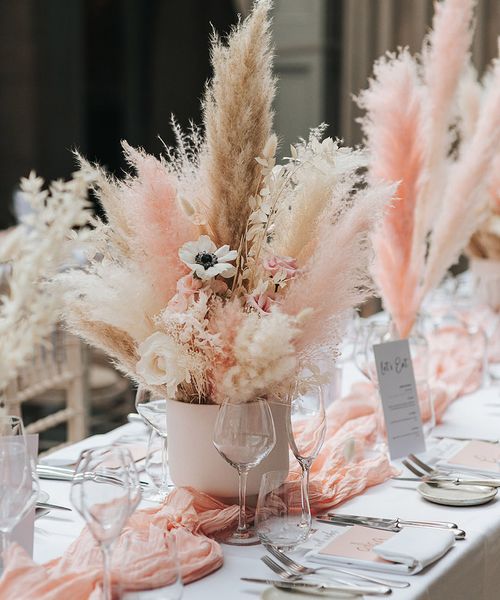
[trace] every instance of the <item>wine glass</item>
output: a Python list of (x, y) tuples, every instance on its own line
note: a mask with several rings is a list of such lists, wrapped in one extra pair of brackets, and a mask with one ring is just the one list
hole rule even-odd
[(94, 449), (84, 450), (81, 454), (76, 467), (71, 489), (71, 502), (86, 522), (91, 533), (100, 546), (103, 560), (103, 600), (111, 600), (111, 586), (110, 569), (111, 545), (119, 535), (126, 522), (140, 500), (139, 477), (129, 449), (113, 446), (107, 446)]
[(145, 471), (152, 483), (152, 489), (148, 493), (144, 495), (145, 499), (159, 502), (163, 502), (167, 496), (169, 492), (167, 461), (167, 439), (159, 435), (155, 429), (150, 428), (147, 452), (145, 463)]
[(34, 459), (31, 454), (25, 438), (22, 420), (16, 416), (0, 416), (0, 530), (2, 555), (4, 556), (10, 542), (10, 535), (13, 529), (34, 506), (39, 495), (39, 485), (34, 466)]
[(144, 386), (139, 386), (136, 393), (135, 402), (135, 406), (138, 413), (148, 425), (154, 429), (159, 435), (166, 438), (167, 433), (166, 422), (166, 409), (167, 403), (166, 399), (152, 392)]
[(263, 399), (257, 399), (246, 402), (236, 403), (227, 401), (222, 404), (218, 413), (213, 435), (213, 443), (220, 455), (233, 467), (237, 470), (239, 478), (239, 511), (238, 526), (231, 536), (225, 539), (225, 543), (236, 545), (248, 545), (258, 543), (258, 539), (248, 525), (246, 521), (246, 487), (248, 472), (269, 455), (276, 442), (276, 435), (272, 415), (267, 401)]
[(168, 479), (167, 434), (167, 402), (165, 398), (153, 393), (143, 386), (139, 386), (136, 395), (135, 402), (135, 406), (138, 413), (146, 423), (159, 437), (156, 442), (161, 451), (161, 456), (157, 455), (157, 457), (161, 462), (161, 480), (162, 484), (156, 493), (147, 494), (149, 499), (161, 501), (165, 499), (168, 494), (168, 487), (167, 483)]
[(289, 409), (287, 423), (287, 431), (290, 446), (302, 470), (301, 485), (302, 516), (301, 527), (310, 528), (311, 524), (311, 516), (308, 491), (311, 465), (317, 456), (323, 444), (326, 432), (326, 417), (324, 405), (323, 388), (318, 385), (307, 385), (306, 389), (302, 389), (296, 382), (289, 393)]
[(264, 474), (261, 481), (255, 517), (255, 526), (257, 534), (264, 545), (269, 545), (284, 551), (290, 550), (307, 539), (310, 531), (311, 518), (307, 519), (309, 526), (303, 526), (304, 521), (302, 495), (302, 486), (300, 481), (287, 481), (288, 471), (272, 471)]

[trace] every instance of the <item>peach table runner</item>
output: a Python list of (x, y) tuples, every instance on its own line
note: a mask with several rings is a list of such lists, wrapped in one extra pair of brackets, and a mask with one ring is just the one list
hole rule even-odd
[[(219, 568), (223, 561), (221, 547), (209, 536), (237, 524), (237, 506), (228, 506), (200, 492), (185, 488), (173, 491), (163, 506), (135, 511), (115, 545), (112, 575), (114, 582), (122, 581), (131, 589), (157, 588), (165, 585), (168, 571), (163, 543), (163, 531), (172, 530), (177, 539), (184, 582), (196, 580)], [(395, 471), (385, 456), (366, 454), (376, 434), (375, 406), (378, 401), (375, 389), (369, 383), (358, 383), (353, 386), (349, 395), (331, 405), (328, 412), (328, 429), (324, 446), (312, 469), (311, 486), (311, 506), (315, 513), (325, 510), (390, 477)], [(0, 580), (0, 598), (7, 600), (31, 597), (41, 600), (79, 600), (100, 598), (101, 561), (98, 549), (88, 529), (84, 530), (62, 557), (41, 565), (35, 564), (18, 545), (12, 545), (7, 552), (5, 572)], [(465, 332), (455, 328), (435, 337), (431, 342), (431, 386), (435, 399), (438, 420), (450, 402), (462, 394), (472, 391), (480, 385), (482, 357), (481, 349), (468, 345)]]

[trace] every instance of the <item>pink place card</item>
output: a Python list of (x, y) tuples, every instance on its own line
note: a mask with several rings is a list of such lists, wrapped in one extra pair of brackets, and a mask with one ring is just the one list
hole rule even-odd
[[(147, 452), (147, 446), (143, 444), (128, 444), (123, 446), (129, 450), (132, 456), (133, 461), (137, 462), (146, 458)], [(110, 459), (102, 464), (111, 469), (118, 468), (120, 465), (116, 460)]]
[(321, 549), (318, 553), (320, 555), (333, 556), (365, 561), (387, 563), (389, 562), (376, 555), (373, 551), (374, 547), (392, 538), (397, 533), (360, 526), (354, 525), (338, 536)]
[(473, 440), (475, 441), (470, 441), (448, 460), (448, 463), (462, 466), (483, 471), (490, 471), (493, 473), (500, 473), (500, 444)]

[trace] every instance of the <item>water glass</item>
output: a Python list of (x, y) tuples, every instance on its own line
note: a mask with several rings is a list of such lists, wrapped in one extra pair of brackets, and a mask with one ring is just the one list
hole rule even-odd
[(267, 401), (263, 399), (257, 399), (248, 402), (234, 403), (227, 401), (220, 407), (214, 429), (213, 440), (214, 446), (222, 457), (233, 467), (237, 470), (239, 478), (239, 516), (237, 529), (231, 536), (224, 539), (225, 543), (236, 545), (250, 545), (260, 542), (246, 522), (246, 485), (248, 472), (269, 455), (276, 442), (276, 435), (272, 415)]
[(110, 572), (111, 546), (120, 533), (129, 517), (138, 505), (141, 496), (138, 474), (129, 449), (113, 446), (106, 446), (100, 448), (85, 450), (81, 454), (76, 467), (70, 495), (73, 505), (86, 522), (91, 533), (100, 546), (103, 560), (103, 600), (111, 600), (111, 583)]
[(311, 520), (310, 511), (304, 527), (303, 522), (304, 518), (302, 500), (302, 489), (300, 481), (287, 481), (288, 471), (271, 471), (263, 475), (261, 482), (256, 511), (255, 522), (255, 527), (258, 537), (264, 545), (269, 545), (284, 551), (290, 550), (307, 539), (310, 532)]
[(144, 496), (145, 499), (159, 502), (163, 502), (167, 496), (169, 492), (167, 461), (167, 438), (159, 435), (155, 429), (150, 428), (147, 452), (145, 463), (145, 471), (149, 478), (152, 484), (149, 491)]
[(24, 433), (22, 420), (15, 416), (0, 416), (0, 531), (2, 556), (8, 547), (10, 535), (14, 528), (35, 505), (39, 492), (39, 485), (33, 458), (29, 450)]
[(150, 470), (155, 472), (153, 476), (148, 471), (148, 464), (146, 460), (146, 469), (156, 487), (156, 491), (148, 494), (147, 499), (163, 502), (168, 494), (168, 467), (167, 444), (167, 403), (166, 399), (154, 394), (149, 390), (143, 386), (139, 386), (136, 395), (135, 402), (136, 410), (155, 435), (150, 435), (149, 444), (153, 444), (151, 457)]

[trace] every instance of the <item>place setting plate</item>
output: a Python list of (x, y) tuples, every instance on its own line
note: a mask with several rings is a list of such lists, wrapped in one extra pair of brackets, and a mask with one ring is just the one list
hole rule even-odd
[(436, 485), (423, 482), (417, 486), (417, 490), (425, 500), (438, 504), (450, 506), (460, 507), (481, 505), (490, 502), (497, 494), (497, 488), (476, 485), (472, 486), (448, 484), (442, 484)]

